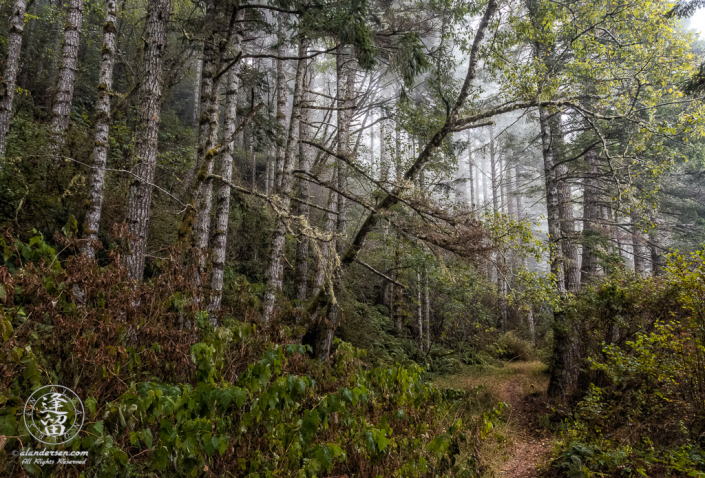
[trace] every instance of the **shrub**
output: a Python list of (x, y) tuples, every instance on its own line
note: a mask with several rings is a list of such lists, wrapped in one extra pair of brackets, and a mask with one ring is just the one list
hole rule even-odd
[[(176, 260), (157, 263), (153, 280), (135, 285), (127, 281), (114, 253), (111, 265), (101, 268), (75, 255), (63, 260), (39, 235), (27, 245), (4, 238), (4, 266), (0, 268), (0, 319), (3, 341), (0, 351), (0, 434), (9, 438), (0, 453), (0, 475), (21, 476), (23, 468), (34, 475), (73, 476), (77, 471), (86, 476), (315, 476), (353, 473), (358, 476), (475, 476), (481, 471), (476, 459), (476, 446), (492, 429), (500, 410), (472, 410), (467, 392), (434, 388), (425, 378), (425, 370), (418, 366), (387, 365), (373, 369), (365, 364), (365, 352), (340, 341), (328, 365), (309, 358), (306, 348), (293, 342), (300, 332), (278, 322), (265, 331), (252, 322), (234, 319), (256, 315), (246, 307), (258, 301), (246, 299), (249, 287), (239, 279), (232, 286), (239, 308), (220, 318), (220, 326), (214, 330), (209, 315), (198, 308), (205, 300)], [(44, 384), (65, 384), (85, 399), (86, 423), (78, 439), (57, 448), (89, 451), (88, 465), (74, 466), (21, 464), (10, 452), (31, 444), (22, 417), (23, 402), (33, 390)]]

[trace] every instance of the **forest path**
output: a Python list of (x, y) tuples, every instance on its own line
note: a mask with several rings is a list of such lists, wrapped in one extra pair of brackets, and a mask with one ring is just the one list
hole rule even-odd
[(546, 462), (549, 454), (552, 437), (546, 428), (540, 424), (539, 418), (548, 412), (546, 408), (546, 390), (549, 383), (545, 365), (539, 361), (507, 362), (502, 367), (480, 366), (469, 367), (461, 373), (441, 381), (455, 388), (469, 389), (481, 385), (485, 387), (477, 397), (485, 406), (499, 401), (507, 403), (510, 407), (504, 409), (502, 423), (496, 429), (498, 433), (492, 435), (485, 440), (480, 451), (480, 457), (489, 470), (484, 476), (502, 478), (529, 478), (541, 476), (540, 469)]

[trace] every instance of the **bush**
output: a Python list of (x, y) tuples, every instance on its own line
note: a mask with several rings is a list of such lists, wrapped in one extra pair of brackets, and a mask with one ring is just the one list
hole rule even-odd
[(705, 466), (702, 449), (705, 443), (705, 256), (701, 251), (690, 258), (674, 257), (663, 280), (637, 278), (619, 273), (575, 298), (568, 308), (573, 315), (587, 318), (584, 330), (595, 331), (583, 338), (583, 382), (587, 384), (570, 420), (561, 455), (553, 464), (557, 469), (572, 476), (587, 476), (591, 473), (607, 473), (611, 476), (624, 476), (634, 473), (651, 476), (682, 473), (691, 476), (704, 476)]
[(491, 355), (498, 359), (507, 360), (514, 360), (527, 361), (535, 358), (532, 345), (526, 340), (519, 338), (512, 330), (499, 336), (495, 341), (488, 344), (487, 349)]
[[(7, 238), (0, 246), (5, 264), (0, 270), (0, 320), (3, 344), (0, 350), (0, 434), (8, 438), (0, 454), (0, 475), (19, 476), (25, 470), (35, 475), (72, 476), (78, 471), (85, 476), (311, 476), (354, 474), (358, 476), (477, 476), (476, 446), (499, 417), (499, 409), (483, 413), (470, 409), (467, 392), (437, 389), (425, 379), (425, 370), (418, 366), (387, 365), (373, 369), (365, 364), (366, 353), (340, 341), (328, 365), (309, 358), (306, 347), (294, 343), (300, 332), (278, 322), (265, 331), (256, 324), (229, 316), (219, 317), (220, 326), (214, 330), (209, 315), (198, 308), (205, 300), (186, 278), (193, 277), (174, 260), (159, 263), (152, 281), (134, 285), (127, 281), (114, 256), (111, 265), (101, 268), (76, 255), (63, 260), (39, 235), (26, 245)], [(39, 385), (64, 383), (84, 399), (87, 422), (79, 437), (56, 449), (89, 451), (89, 464), (80, 466), (23, 464), (10, 453), (32, 444), (22, 418), (23, 402)], [(233, 296), (240, 309), (229, 312), (241, 317), (256, 316), (248, 307), (258, 301), (247, 299), (248, 284), (234, 278)]]

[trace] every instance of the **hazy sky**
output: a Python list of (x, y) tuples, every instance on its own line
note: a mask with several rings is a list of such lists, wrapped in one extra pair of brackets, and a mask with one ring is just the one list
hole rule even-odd
[(705, 8), (699, 8), (696, 12), (689, 20), (684, 20), (683, 22), (684, 26), (688, 27), (700, 32), (700, 37), (705, 39)]

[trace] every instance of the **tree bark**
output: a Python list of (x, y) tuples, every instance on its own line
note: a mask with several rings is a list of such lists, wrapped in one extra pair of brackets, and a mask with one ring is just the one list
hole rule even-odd
[(422, 296), (422, 282), (420, 273), (417, 272), (416, 276), (417, 282), (417, 318), (418, 340), (418, 345), (420, 350), (423, 351), (424, 347), (423, 307)]
[[(661, 252), (657, 228), (653, 227), (649, 232), (649, 242), (652, 270), (652, 274), (655, 278), (663, 275), (664, 261), (663, 256)], [(656, 220), (653, 216), (650, 222), (656, 224)]]
[(431, 337), (430, 328), (430, 296), (429, 289), (428, 270), (426, 266), (424, 266), (423, 273), (423, 283), (424, 305), (424, 318), (426, 335), (425, 340), (425, 350), (428, 352), (430, 349), (430, 335)]
[(2, 162), (5, 156), (7, 136), (9, 129), (12, 113), (12, 107), (17, 76), (19, 69), (19, 59), (21, 50), (22, 38), (24, 27), (24, 20), (26, 8), (26, 0), (15, 0), (9, 20), (9, 24), (7, 42), (7, 56), (5, 64), (5, 69), (0, 80), (0, 171), (2, 171)]
[[(350, 123), (353, 112), (351, 108), (354, 89), (355, 73), (352, 67), (352, 53), (336, 55), (336, 90), (337, 104), (339, 109), (337, 113), (337, 153), (342, 156), (348, 156), (350, 152)], [(329, 307), (326, 327), (320, 347), (319, 357), (326, 362), (330, 355), (333, 340), (338, 321), (338, 316), (340, 308), (338, 300), (329, 302)], [(339, 193), (337, 208), (337, 236), (335, 241), (337, 254), (343, 252), (346, 223), (346, 198)], [(336, 168), (338, 177), (336, 186), (342, 191), (347, 191), (347, 166), (342, 160), (338, 159)], [(340, 290), (340, 271), (334, 271), (333, 290)]]
[(65, 134), (69, 125), (71, 108), (74, 90), (75, 77), (80, 39), (80, 35), (83, 13), (83, 0), (68, 0), (67, 7), (67, 13), (62, 50), (62, 58), (57, 80), (57, 84), (52, 104), (51, 119), (51, 138), (49, 150), (54, 158), (60, 153), (65, 141)]
[(552, 133), (549, 121), (549, 113), (545, 108), (539, 107), (539, 117), (540, 121), (546, 192), (547, 213), (550, 253), (550, 263), (551, 271), (554, 276), (559, 294), (565, 294), (565, 284), (562, 255), (560, 208), (559, 187), (556, 177), (555, 164), (552, 145)]
[(593, 278), (597, 276), (598, 270), (598, 259), (595, 253), (595, 249), (598, 233), (599, 235), (598, 226), (600, 218), (599, 193), (598, 166), (597, 153), (595, 149), (591, 148), (586, 154), (586, 160), (589, 170), (583, 181), (583, 216), (582, 249), (581, 280), (582, 284), (586, 284)]
[(128, 278), (142, 281), (144, 269), (152, 190), (155, 171), (162, 92), (163, 59), (167, 43), (167, 26), (170, 12), (171, 0), (149, 0), (144, 41), (144, 77), (140, 87), (140, 108), (136, 136), (135, 157), (137, 161), (133, 171), (137, 178), (130, 185), (127, 213), (128, 231), (132, 237), (130, 250), (124, 257), (124, 264), (127, 270)]
[[(224, 147), (220, 160), (219, 174), (225, 181), (220, 182), (216, 192), (216, 205), (215, 228), (212, 241), (213, 254), (211, 280), (210, 284), (211, 292), (209, 311), (214, 312), (220, 310), (221, 306), (229, 219), (231, 189), (229, 183), (232, 179), (233, 163), (233, 157), (235, 150), (235, 140), (233, 136), (236, 130), (237, 108), (239, 85), (239, 66), (235, 65), (229, 70), (226, 90), (226, 101), (224, 115), (223, 137), (227, 139), (232, 138)], [(236, 49), (240, 44), (240, 36), (236, 33)]]
[[(223, 76), (216, 76), (224, 64), (230, 50), (231, 40), (235, 33), (236, 23), (239, 12), (233, 11), (225, 37), (220, 37), (217, 19), (218, 13), (215, 6), (209, 6), (211, 21), (211, 31), (204, 43), (201, 88), (201, 100), (199, 124), (198, 155), (200, 165), (194, 188), (195, 192), (191, 203), (195, 208), (196, 215), (193, 227), (193, 243), (196, 248), (196, 262), (198, 270), (194, 277), (196, 284), (200, 286), (200, 277), (205, 271), (210, 232), (212, 201), (212, 181), (205, 179), (212, 174), (215, 155), (212, 151), (218, 146), (219, 114), (219, 91)], [(181, 239), (186, 239), (181, 230)]]
[(490, 153), (490, 170), (492, 194), (492, 200), (493, 210), (495, 214), (499, 212), (499, 203), (497, 177), (497, 170), (494, 131), (494, 127), (493, 125), (489, 127), (490, 135), (490, 141), (489, 145)]
[(632, 232), (632, 243), (634, 263), (634, 270), (636, 274), (643, 275), (645, 271), (645, 256), (643, 243), (643, 239), (639, 224), (639, 216), (636, 210), (632, 210), (630, 215)]
[[(286, 77), (286, 60), (279, 59), (277, 62), (276, 85), (276, 98), (277, 110), (276, 117), (279, 136), (277, 143), (275, 165), (275, 181), (274, 190), (278, 195), (282, 186), (282, 181), (284, 172), (285, 156), (285, 142), (283, 140), (286, 129), (286, 117), (287, 95), (288, 91)], [(277, 56), (281, 58), (286, 55), (286, 50), (284, 45), (285, 31), (285, 22), (286, 14), (281, 11), (278, 15), (278, 39)]]
[[(297, 65), (294, 92), (294, 99), (286, 144), (281, 181), (281, 186), (278, 192), (281, 211), (277, 218), (272, 241), (272, 248), (268, 267), (265, 277), (265, 288), (262, 321), (266, 324), (271, 320), (276, 303), (277, 295), (282, 290), (283, 278), (283, 260), (285, 241), (287, 229), (287, 218), (283, 217), (284, 211), (289, 211), (293, 181), (293, 174), (292, 174), (299, 137), (299, 129), (301, 117), (301, 100), (303, 92), (303, 81), (307, 63), (307, 59), (299, 59)], [(302, 38), (299, 42), (298, 56), (304, 58), (307, 46)]]
[(90, 173), (89, 182), (88, 208), (86, 214), (83, 230), (84, 240), (81, 245), (82, 252), (86, 254), (90, 260), (95, 260), (95, 249), (93, 243), (98, 240), (98, 236), (104, 195), (104, 181), (109, 143), (109, 131), (111, 120), (111, 109), (112, 81), (114, 64), (116, 36), (117, 0), (107, 0), (105, 20), (103, 31), (102, 55), (98, 86), (99, 94), (96, 106), (93, 158), (93, 168)]
[[(308, 295), (309, 245), (310, 241), (308, 235), (303, 235), (299, 240), (297, 247), (295, 278), (296, 298), (299, 302), (299, 306), (303, 308)], [(299, 128), (299, 170), (305, 174), (310, 171), (313, 159), (310, 145), (304, 142), (310, 140), (310, 109), (304, 108), (301, 114), (301, 122)], [(307, 204), (310, 198), (310, 182), (302, 179), (298, 181), (299, 199), (297, 214), (303, 217), (308, 222), (310, 218), (310, 208)], [(310, 88), (312, 81), (313, 69), (307, 67), (304, 85), (307, 92)], [(304, 92), (302, 98), (304, 102), (310, 101), (311, 97), (310, 93)]]

